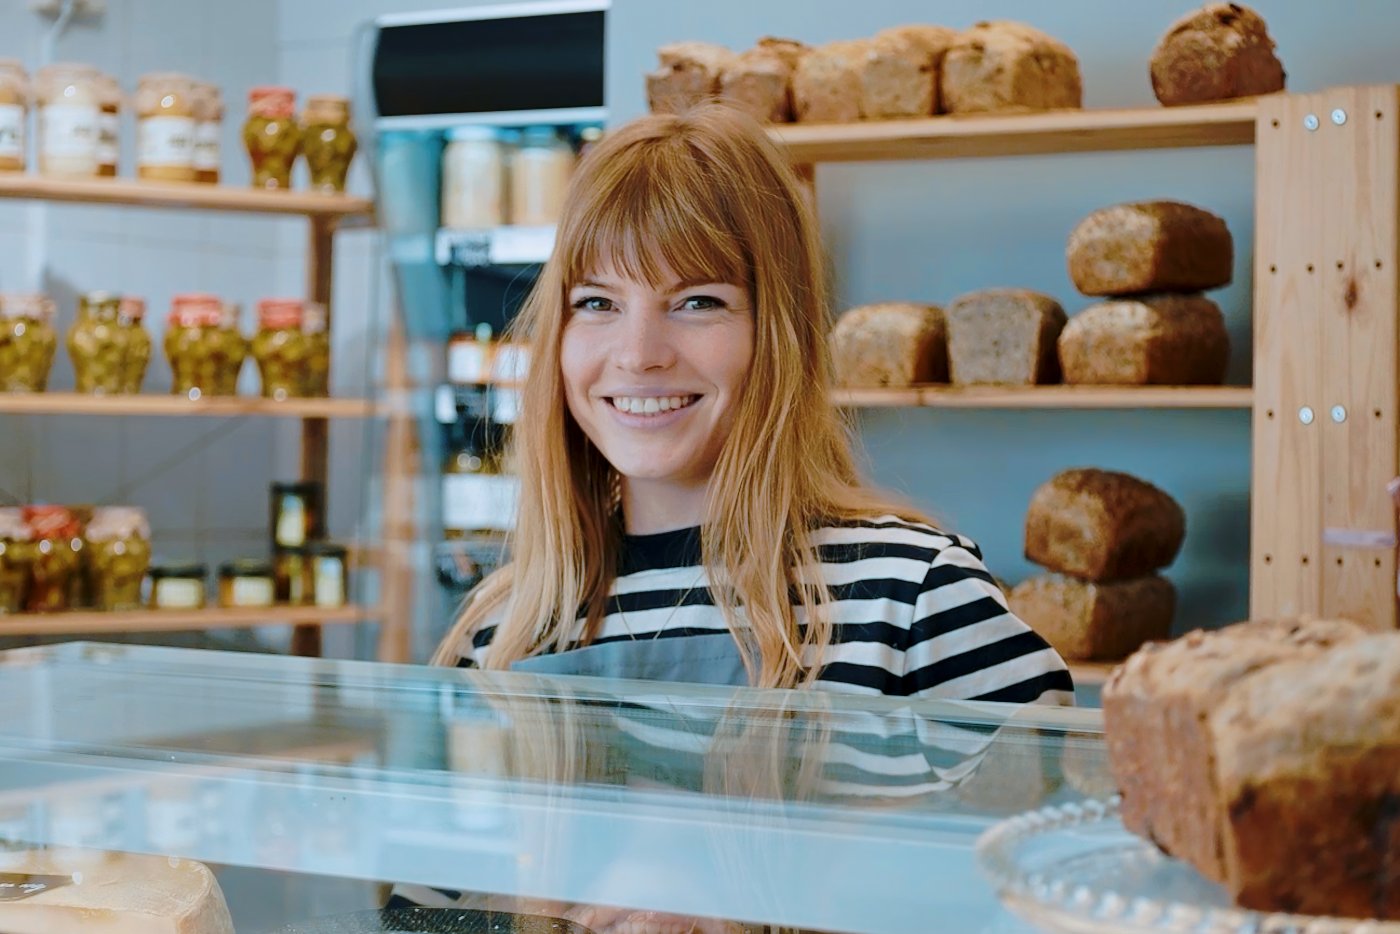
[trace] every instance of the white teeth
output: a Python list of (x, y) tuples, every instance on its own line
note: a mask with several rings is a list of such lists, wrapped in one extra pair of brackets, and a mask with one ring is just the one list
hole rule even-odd
[(612, 397), (612, 404), (619, 410), (630, 414), (645, 415), (652, 415), (684, 408), (693, 403), (699, 397), (693, 396), (651, 397), (619, 397)]

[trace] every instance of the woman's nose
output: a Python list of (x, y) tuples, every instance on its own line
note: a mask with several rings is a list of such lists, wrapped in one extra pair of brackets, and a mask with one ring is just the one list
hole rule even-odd
[(669, 325), (664, 317), (650, 314), (639, 314), (631, 316), (623, 322), (619, 343), (615, 351), (618, 365), (623, 369), (635, 372), (667, 368), (675, 362), (675, 346)]

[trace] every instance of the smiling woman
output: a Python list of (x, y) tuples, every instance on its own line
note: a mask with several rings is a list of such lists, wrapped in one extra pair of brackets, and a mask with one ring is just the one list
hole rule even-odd
[(861, 483), (845, 425), (830, 402), (829, 311), (819, 238), (798, 179), (757, 123), (718, 104), (677, 116), (650, 116), (617, 129), (588, 153), (571, 184), (553, 254), (517, 321), (517, 336), (536, 348), (516, 433), (522, 487), (512, 563), (479, 585), (434, 657), (435, 663), (501, 669), (1018, 702), (1071, 703), (1073, 685), (1062, 659), (1009, 610), (974, 544)]

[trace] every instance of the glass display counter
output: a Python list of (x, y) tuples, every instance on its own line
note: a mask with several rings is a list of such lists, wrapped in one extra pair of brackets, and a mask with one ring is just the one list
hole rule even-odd
[[(0, 874), (0, 889), (29, 872), (57, 887), (0, 903), (0, 931), (25, 931), (24, 912), (78, 900), (101, 878), (109, 901), (156, 869), (210, 870), (217, 883), (173, 882), (227, 903), (233, 927), (242, 932), (401, 930), (611, 932), (811, 931), (874, 934), (1029, 931), (1004, 912), (974, 864), (973, 845), (983, 831), (1007, 814), (1111, 792), (1098, 711), (568, 678), (188, 650), (73, 643), (0, 653)], [(35, 931), (127, 931), (215, 932), (229, 928), (218, 912), (166, 926), (91, 926), (79, 915), (56, 910)], [(459, 910), (397, 914), (418, 919), (406, 927), (367, 912), (382, 905), (392, 886), (398, 895)]]

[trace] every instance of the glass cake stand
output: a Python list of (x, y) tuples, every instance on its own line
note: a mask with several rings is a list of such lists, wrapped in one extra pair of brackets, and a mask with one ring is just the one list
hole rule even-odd
[(1105, 801), (1090, 800), (1040, 809), (1008, 818), (984, 832), (976, 846), (977, 860), (1009, 910), (1038, 929), (1056, 934), (1159, 934), (1164, 931), (1197, 934), (1400, 934), (1400, 923), (1252, 912), (1234, 907), (1226, 891), (1197, 873), (1190, 865), (1161, 853), (1156, 847), (1125, 829), (1120, 818), (1118, 797)]

